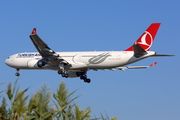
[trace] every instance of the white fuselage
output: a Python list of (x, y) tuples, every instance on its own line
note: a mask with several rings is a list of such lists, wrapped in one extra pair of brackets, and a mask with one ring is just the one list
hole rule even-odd
[[(147, 54), (142, 56), (138, 58), (134, 57), (134, 52), (132, 51), (96, 51), (92, 52), (57, 52), (61, 58), (62, 58), (72, 65), (70, 66), (65, 66), (64, 70), (65, 69), (67, 71), (76, 71), (87, 70), (94, 69), (92, 70), (103, 69), (108, 69), (120, 67), (135, 62), (153, 55), (155, 55), (155, 52), (151, 51), (147, 51)], [(21, 53), (15, 54), (7, 58), (5, 62), (8, 66), (19, 69), (42, 69), (59, 70), (59, 66), (57, 65), (52, 66), (54, 65), (47, 64), (44, 66), (40, 68), (37, 66), (37, 62), (42, 58), (38, 52), (30, 52), (26, 53)]]

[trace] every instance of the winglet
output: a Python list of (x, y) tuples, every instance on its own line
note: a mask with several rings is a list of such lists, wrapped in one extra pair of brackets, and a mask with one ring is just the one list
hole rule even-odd
[(152, 67), (156, 65), (158, 63), (156, 62), (150, 65), (150, 67)]
[(36, 34), (36, 28), (33, 29), (31, 34)]

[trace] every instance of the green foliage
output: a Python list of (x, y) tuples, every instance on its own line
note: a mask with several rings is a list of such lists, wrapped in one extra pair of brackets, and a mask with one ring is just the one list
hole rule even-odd
[(90, 115), (91, 111), (90, 107), (86, 108), (85, 110), (81, 110), (81, 109), (77, 103), (75, 106), (75, 110), (74, 111), (76, 120), (82, 120), (89, 119), (92, 117)]
[(113, 117), (115, 118), (111, 118), (110, 120), (117, 120), (119, 118), (117, 117)]
[(3, 97), (0, 108), (0, 118), (5, 120), (6, 119), (8, 118), (9, 112), (6, 108), (7, 108), (7, 103), (5, 98)]
[[(0, 93), (2, 93), (6, 90), (2, 91), (0, 91)], [(0, 85), (4, 84), (5, 83), (0, 83)]]
[[(97, 118), (92, 119), (91, 115), (91, 111), (90, 107), (88, 107), (84, 110), (81, 109), (78, 104), (73, 104), (74, 100), (75, 100), (81, 96), (72, 97), (77, 90), (73, 91), (74, 92), (69, 92), (64, 81), (60, 82), (60, 83), (56, 91), (56, 93), (51, 93), (49, 88), (47, 84), (43, 84), (40, 88), (32, 97), (26, 96), (26, 92), (27, 92), (29, 88), (26, 89), (22, 91), (19, 90), (20, 86), (16, 83), (18, 83), (18, 79), (17, 79), (14, 84), (10, 83), (8, 84), (6, 92), (7, 98), (3, 96), (0, 106), (0, 120), (55, 120), (89, 120), (100, 120), (98, 119), (107, 120), (117, 120), (117, 116), (111, 119), (109, 119), (107, 115), (105, 119), (101, 113), (101, 118), (97, 119)], [(10, 105), (7, 104), (10, 103)]]
[(71, 97), (77, 90), (74, 91), (69, 93), (68, 89), (66, 89), (66, 85), (63, 80), (59, 85), (58, 89), (57, 89), (55, 94), (53, 94), (53, 96), (56, 101), (53, 101), (57, 109), (61, 109), (56, 113), (57, 118), (59, 119), (61, 118), (66, 119), (70, 116), (72, 116), (72, 110), (74, 106), (73, 104), (72, 106), (72, 102), (79, 97), (79, 96), (72, 98)]
[(33, 103), (31, 103), (33, 108), (32, 109), (34, 113), (34, 115), (38, 117), (39, 120), (42, 119), (42, 120), (47, 119), (51, 115), (49, 111), (49, 104), (51, 100), (51, 92), (50, 94), (49, 89), (45, 83), (35, 94), (30, 101)]

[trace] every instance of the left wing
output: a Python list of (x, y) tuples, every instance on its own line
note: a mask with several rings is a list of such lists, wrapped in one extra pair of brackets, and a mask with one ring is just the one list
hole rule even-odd
[(157, 62), (154, 63), (148, 66), (129, 66), (117, 67), (117, 69), (124, 71), (126, 70), (124, 69), (133, 69), (146, 68), (155, 66), (157, 63)]
[(52, 65), (59, 65), (59, 63), (62, 63), (69, 64), (69, 63), (58, 55), (58, 54), (48, 47), (48, 46), (36, 33), (36, 28), (34, 28), (30, 36), (31, 39), (34, 45), (42, 57), (43, 58), (48, 59)]

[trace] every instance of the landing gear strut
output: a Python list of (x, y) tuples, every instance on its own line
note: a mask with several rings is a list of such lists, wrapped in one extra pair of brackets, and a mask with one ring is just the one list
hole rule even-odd
[(89, 83), (92, 81), (88, 78), (87, 77), (86, 72), (84, 72), (80, 75), (80, 79), (84, 80), (84, 82)]
[(58, 74), (61, 74), (62, 76), (63, 77), (68, 78), (68, 74), (66, 74), (63, 70), (59, 69), (61, 70), (58, 70)]
[(59, 64), (59, 67), (58, 74), (61, 74), (62, 76), (63, 77), (68, 78), (68, 74), (65, 73), (64, 68), (64, 64)]
[(15, 77), (16, 76), (20, 76), (19, 70), (21, 69), (16, 69)]

